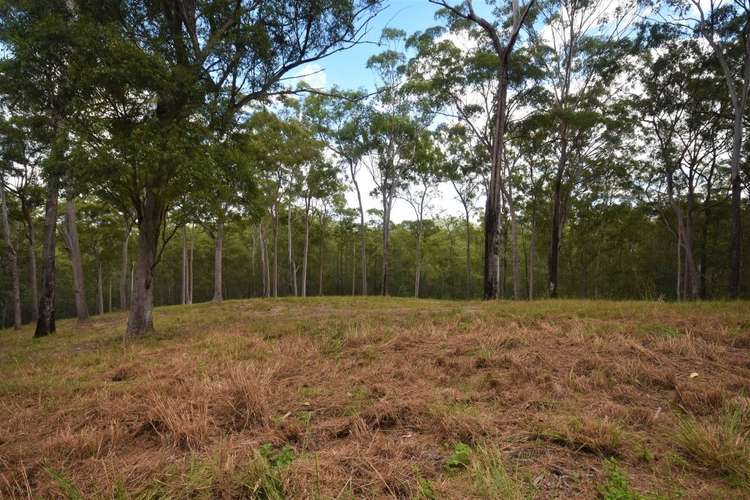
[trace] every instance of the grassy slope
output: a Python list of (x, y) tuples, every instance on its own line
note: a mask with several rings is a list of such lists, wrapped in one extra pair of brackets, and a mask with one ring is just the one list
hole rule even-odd
[(157, 309), (155, 318), (158, 331), (150, 337), (123, 344), (124, 314), (108, 314), (84, 326), (61, 320), (56, 336), (33, 341), (30, 328), (0, 333), (0, 496), (155, 497), (422, 497), (583, 497), (636, 498), (638, 493), (648, 496), (700, 498), (750, 496), (750, 406), (750, 303), (667, 304), (643, 302), (545, 301), (530, 303), (489, 303), (370, 298), (326, 298), (234, 301)]

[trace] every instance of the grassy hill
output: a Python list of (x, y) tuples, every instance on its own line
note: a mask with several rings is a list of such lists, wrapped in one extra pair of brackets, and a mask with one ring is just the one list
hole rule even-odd
[(721, 498), (750, 496), (750, 304), (559, 301), (481, 303), (403, 299), (326, 297), (311, 299), (247, 300), (156, 309), (156, 332), (148, 338), (123, 343), (124, 313), (112, 313), (78, 326), (74, 320), (60, 321), (55, 336), (34, 341), (31, 328), (0, 332), (0, 497), (165, 498), (463, 498), (646, 497)]

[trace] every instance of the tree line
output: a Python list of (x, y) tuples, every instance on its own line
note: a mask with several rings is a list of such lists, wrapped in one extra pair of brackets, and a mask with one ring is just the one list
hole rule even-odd
[[(627, 298), (737, 298), (746, 295), (747, 257), (743, 250), (750, 154), (748, 96), (750, 89), (750, 3), (624, 3), (605, 0), (505, 1), (480, 10), (468, 1), (428, 0), (439, 7), (435, 27), (413, 34), (387, 27), (379, 37), (379, 51), (364, 62), (376, 81), (374, 89), (315, 89), (291, 77), (312, 63), (363, 42), (385, 3), (373, 0), (152, 2), (148, 0), (8, 1), (0, 9), (0, 210), (3, 243), (0, 312), (18, 328), (25, 319), (35, 322), (37, 337), (54, 332), (56, 312), (86, 321), (91, 306), (99, 314), (112, 309), (128, 310), (128, 335), (142, 335), (153, 329), (153, 305), (256, 296), (347, 294), (393, 294), (443, 298), (528, 299), (563, 296)], [(463, 213), (440, 213), (437, 193), (456, 199)], [(413, 219), (394, 224), (391, 218), (395, 202), (411, 208)], [(376, 197), (379, 208), (367, 211), (363, 199)], [(356, 206), (347, 206), (345, 192), (355, 194)]]

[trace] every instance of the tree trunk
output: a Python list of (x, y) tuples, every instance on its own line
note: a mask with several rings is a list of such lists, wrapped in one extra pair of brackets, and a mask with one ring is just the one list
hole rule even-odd
[(323, 212), (320, 218), (320, 235), (319, 258), (319, 288), (318, 295), (323, 297), (323, 268), (324, 270), (323, 262), (325, 242), (325, 213)]
[(187, 236), (187, 224), (182, 229), (182, 254), (181, 277), (181, 296), (180, 303), (184, 305), (187, 303), (188, 287), (188, 259)]
[(187, 298), (186, 303), (189, 305), (193, 303), (194, 295), (194, 256), (195, 238), (193, 229), (191, 228), (188, 234), (189, 243), (188, 254), (188, 267), (187, 271), (188, 275), (188, 279)]
[(388, 295), (389, 277), (389, 254), (390, 232), (390, 213), (391, 203), (384, 194), (383, 201), (384, 212), (383, 219), (383, 256), (382, 265), (381, 288), (381, 293), (384, 297)]
[(356, 296), (356, 244), (353, 240), (352, 245), (352, 284), (351, 288), (352, 292), (351, 291), (352, 296)]
[(567, 132), (564, 125), (561, 134), (561, 151), (554, 185), (553, 202), (552, 230), (550, 250), (548, 265), (548, 292), (550, 297), (557, 297), (558, 293), (558, 276), (559, 254), (561, 242), (563, 214), (562, 205), (563, 175), (567, 165)]
[(367, 271), (366, 248), (366, 230), (362, 198), (359, 185), (356, 178), (353, 162), (349, 162), (351, 175), (357, 195), (360, 218), (360, 229), (359, 227), (361, 244), (360, 252), (361, 266), (361, 277), (362, 295), (365, 296), (368, 294), (367, 285)]
[(274, 208), (273, 221), (272, 227), (273, 249), (274, 253), (273, 258), (273, 297), (278, 297), (278, 208), (277, 204), (274, 204)]
[(119, 290), (120, 296), (120, 310), (127, 310), (128, 306), (128, 283), (129, 257), (128, 253), (129, 249), (129, 240), (132, 227), (132, 222), (126, 218), (125, 221), (125, 231), (122, 243), (122, 249), (121, 254), (122, 260), (121, 264)]
[(292, 209), (291, 202), (288, 206), (287, 217), (288, 241), (288, 253), (289, 275), (289, 285), (294, 296), (298, 296), (297, 271), (293, 256), (292, 231)]
[(108, 279), (108, 312), (112, 312), (112, 286), (111, 273)]
[(529, 250), (528, 280), (528, 296), (529, 300), (534, 300), (534, 265), (536, 257), (536, 230), (535, 215), (532, 213), (531, 229), (530, 233)]
[(101, 315), (104, 314), (104, 307), (103, 274), (101, 259), (97, 259), (97, 314)]
[(261, 274), (263, 290), (262, 296), (266, 297), (270, 297), (269, 268), (267, 250), (266, 239), (263, 230), (262, 221), (258, 225), (259, 238), (261, 262)]
[(37, 307), (39, 298), (38, 291), (37, 263), (35, 249), (35, 234), (31, 212), (29, 210), (26, 215), (27, 236), (29, 247), (29, 275), (31, 298), (31, 320), (34, 324), (38, 319), (38, 311)]
[(466, 272), (465, 281), (465, 295), (468, 300), (472, 296), (471, 278), (471, 227), (470, 214), (468, 205), (464, 204), (465, 216), (466, 247), (466, 263), (465, 274)]
[(220, 303), (223, 301), (223, 279), (222, 281), (223, 253), (224, 225), (222, 220), (218, 220), (216, 230), (214, 237), (214, 285), (213, 302)]
[(77, 220), (75, 202), (73, 199), (67, 199), (65, 205), (65, 229), (63, 233), (66, 244), (72, 265), (74, 293), (77, 318), (80, 323), (89, 319), (89, 313), (86, 300), (85, 285), (80, 246), (77, 228)]
[(303, 258), (302, 272), (301, 295), (306, 298), (307, 294), (308, 269), (309, 247), (309, 203), (306, 202), (304, 218), (304, 235)]
[(47, 196), (45, 212), (42, 257), (42, 285), (38, 308), (38, 319), (34, 337), (42, 337), (55, 332), (55, 258), (58, 191), (58, 179), (54, 176), (50, 176), (47, 183)]
[(126, 335), (130, 337), (144, 335), (153, 331), (153, 288), (154, 270), (156, 263), (159, 236), (161, 228), (163, 213), (162, 207), (154, 193), (147, 191), (144, 202), (141, 215), (138, 221), (139, 234), (138, 243), (138, 251), (133, 284), (131, 307), (129, 311)]
[(511, 240), (512, 272), (512, 279), (514, 300), (521, 300), (521, 287), (520, 264), (520, 253), (518, 249), (519, 244), (518, 239), (518, 223), (511, 192), (508, 188), (508, 205), (511, 222)]
[(420, 287), (422, 250), (423, 228), (423, 222), (421, 216), (418, 222), (418, 229), (416, 251), (415, 279), (415, 298), (419, 298), (420, 291)]
[(0, 186), (0, 207), (2, 219), (3, 232), (8, 252), (8, 258), (11, 276), (12, 288), (13, 315), (14, 329), (20, 329), (22, 324), (20, 286), (20, 279), (16, 247), (13, 244), (4, 187)]

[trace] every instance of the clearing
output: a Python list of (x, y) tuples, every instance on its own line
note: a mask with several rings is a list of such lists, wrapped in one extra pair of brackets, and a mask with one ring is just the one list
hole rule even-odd
[(155, 320), (158, 331), (150, 337), (123, 343), (124, 313), (107, 314), (79, 327), (74, 320), (60, 321), (57, 335), (34, 341), (30, 325), (20, 332), (0, 331), (0, 497), (143, 498), (593, 498), (736, 498), (750, 495), (750, 304), (740, 302), (671, 304), (651, 302), (558, 301), (480, 303), (386, 298), (260, 299), (157, 308)]

